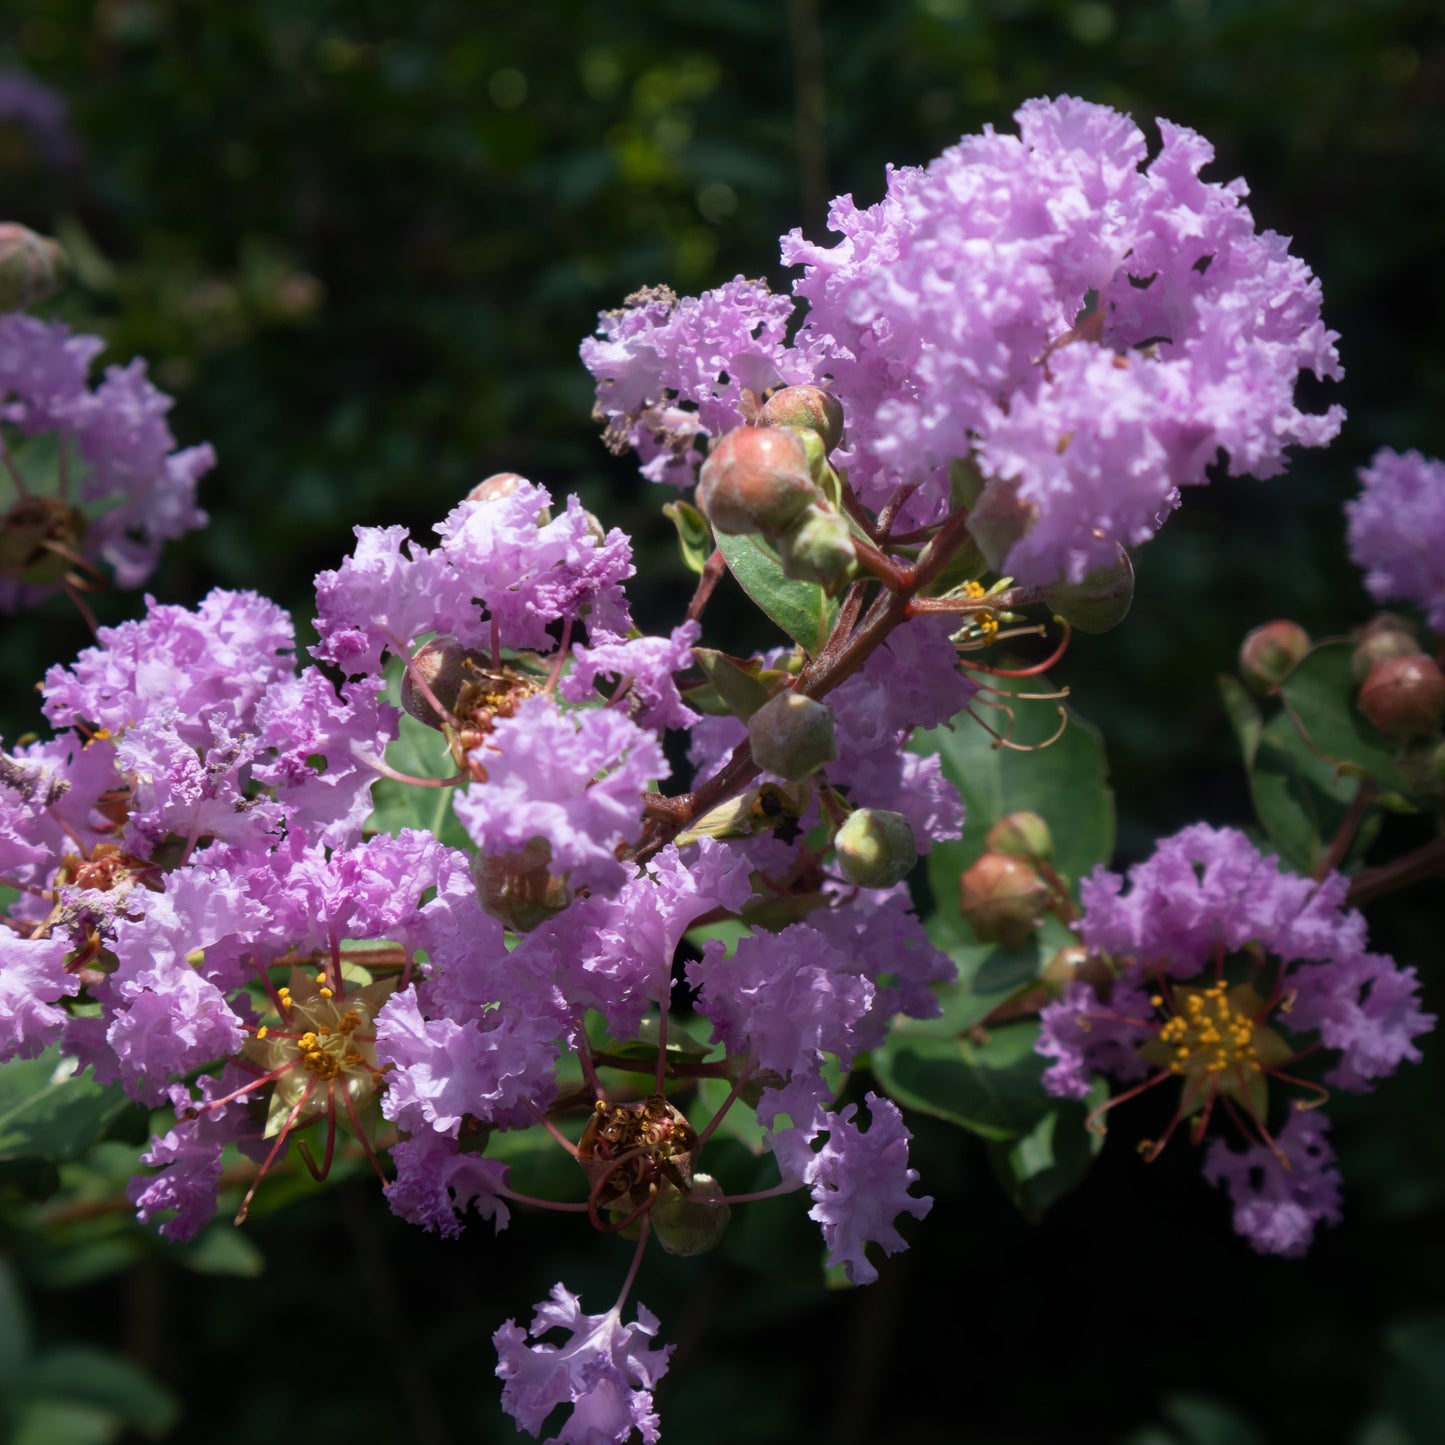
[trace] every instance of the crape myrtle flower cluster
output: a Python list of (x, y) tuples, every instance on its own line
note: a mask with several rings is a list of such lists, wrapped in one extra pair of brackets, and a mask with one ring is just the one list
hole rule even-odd
[[(967, 137), (924, 170), (894, 170), (878, 206), (833, 205), (834, 247), (784, 238), (784, 261), (803, 268), (791, 301), (741, 278), (699, 298), (639, 292), (583, 345), (610, 446), (637, 449), (648, 478), (698, 490), (673, 508), (700, 575), (686, 618), (665, 635), (640, 635), (629, 610), (630, 540), (520, 475), (488, 477), (421, 541), (399, 527), (357, 527), (353, 553), (316, 579), (315, 663), (297, 662), (290, 617), (255, 594), (214, 592), (195, 610), (157, 604), (45, 678), (44, 707), (56, 734), (0, 756), (0, 876), (18, 895), (0, 934), (0, 1055), (29, 1058), (52, 1045), (174, 1117), (130, 1190), (141, 1217), (183, 1240), (212, 1219), (228, 1147), (255, 1160), (251, 1192), (290, 1146), (320, 1176), (345, 1130), (374, 1162), (397, 1214), (450, 1236), (474, 1213), (502, 1229), (516, 1204), (567, 1209), (638, 1244), (615, 1304), (594, 1316), (560, 1283), (529, 1323), (496, 1330), (504, 1406), (533, 1434), (570, 1406), (559, 1441), (657, 1440), (651, 1390), (669, 1363), (651, 1312), (623, 1313), (649, 1238), (678, 1254), (709, 1249), (748, 1198), (703, 1171), (706, 1146), (732, 1109), (755, 1110), (777, 1173), (762, 1195), (805, 1190), (830, 1263), (861, 1285), (906, 1241), (898, 1221), (926, 1213), (899, 1108), (848, 1077), (899, 1015), (930, 1018), (955, 967), (927, 939), (903, 882), (919, 853), (962, 833), (963, 804), (937, 758), (906, 749), (916, 729), (965, 724), (993, 670), (989, 650), (1038, 601), (1085, 627), (1128, 607), (1129, 559), (1212, 462), (1264, 477), (1282, 470), (1286, 445), (1328, 442), (1341, 418), (1295, 408), (1298, 373), (1340, 374), (1314, 278), (1277, 235), (1256, 232), (1241, 185), (1200, 181), (1209, 146), (1167, 122), (1155, 157), (1129, 119), (1068, 97), (1024, 106), (1017, 134)], [(1290, 1060), (1279, 1030), (1315, 1034), (1340, 1056), (1334, 1083), (1361, 1087), (1412, 1054), (1422, 1028), (1409, 975), (1369, 953), (1335, 883), (1290, 879), (1232, 836), (1194, 829), (1123, 897), (1102, 873), (1085, 888), (1084, 940), (1119, 967), (1110, 995), (1072, 993), (1044, 1019), (1054, 1088), (1078, 1094), (1095, 1068), (1137, 1081), (1166, 1048), (1186, 1081), (1185, 1115), (1219, 1107), (1244, 1119), (1251, 1154), (1211, 1153), (1248, 1234), (1294, 1249), (1335, 1206), (1334, 1177), (1315, 1113), (1269, 1129), (1261, 1080)], [(126, 535), (167, 536), (156, 476), (183, 473), (148, 392), (134, 432), (106, 432), (84, 380), (89, 344), (27, 317), (12, 317), (5, 385), (13, 428), (67, 435), (96, 478), (125, 471)], [(739, 542), (751, 549), (751, 594), (793, 641), (746, 658), (703, 647), (709, 599)], [(487, 1147), (494, 1136), (536, 1127), (578, 1162), (578, 1199), (534, 1200)], [(465, 848), (411, 828), (381, 831), (378, 786), (402, 797), (445, 795)], [(1211, 893), (1190, 932), (1173, 896), (1150, 911), (1171, 867), (1235, 904), (1248, 873), (1257, 907), (1214, 936), (1224, 904)], [(671, 777), (667, 731), (686, 731), (690, 779)], [(1235, 952), (1259, 967), (1237, 985), (1225, 967)], [(422, 777), (397, 765), (420, 751), (436, 765)], [(726, 1092), (717, 1110), (702, 1106), (703, 1080)]]
[(1365, 921), (1343, 905), (1348, 882), (1334, 871), (1317, 881), (1287, 873), (1236, 830), (1197, 824), (1161, 842), (1152, 857), (1130, 869), (1127, 880), (1102, 868), (1082, 885), (1081, 935), (1089, 948), (1113, 964), (1105, 983), (1074, 981), (1041, 1014), (1040, 1052), (1052, 1059), (1044, 1084), (1055, 1095), (1083, 1099), (1096, 1072), (1127, 1086), (1108, 1109), (1155, 1086), (1179, 1083), (1179, 1103), (1163, 1137), (1140, 1146), (1153, 1159), (1185, 1120), (1196, 1143), (1225, 1115), (1245, 1147), (1236, 1150), (1217, 1132), (1205, 1154), (1205, 1177), (1228, 1187), (1236, 1229), (1263, 1253), (1304, 1254), (1317, 1224), (1339, 1219), (1339, 1178), (1322, 1109), (1329, 1087), (1362, 1092), (1420, 1054), (1414, 1041), (1436, 1022), (1420, 1011), (1415, 972), (1367, 949)]
[(890, 169), (885, 199), (862, 210), (847, 196), (833, 203), (829, 223), (842, 239), (829, 248), (791, 234), (783, 240), (783, 262), (805, 268), (791, 302), (742, 277), (694, 300), (646, 290), (603, 319), (600, 338), (583, 344), (611, 444), (638, 449), (646, 477), (686, 486), (706, 444), (749, 419), (760, 397), (780, 383), (825, 385), (847, 405), (847, 441), (839, 456), (855, 495), (876, 511), (904, 484), (912, 489), (900, 513), (913, 526), (939, 521), (956, 501), (957, 463), (971, 461), (971, 529), (992, 567), (1025, 582), (1072, 581), (1113, 562), (1118, 546), (1144, 543), (1221, 452), (1231, 473), (1270, 477), (1283, 469), (1286, 445), (1324, 445), (1338, 432), (1343, 412), (1301, 413), (1293, 400), (1298, 371), (1339, 377), (1334, 335), (1321, 325), (1319, 284), (1278, 234), (1256, 231), (1241, 180), (1224, 185), (1199, 179), (1213, 152), (1198, 134), (1161, 120), (1162, 147), (1146, 164), (1146, 138), (1130, 119), (1105, 107), (1067, 98), (1027, 102), (1016, 115), (1020, 133), (967, 136), (925, 168)]
[(1445, 636), (1445, 463), (1413, 451), (1402, 454), (1383, 447), (1359, 473), (1361, 496), (1346, 504), (1351, 559), (1366, 572), (1366, 587), (1377, 602), (1400, 600), (1412, 602), (1425, 613), (1431, 630)]
[(0, 226), (0, 331), (0, 455), (10, 496), (0, 514), (0, 612), (19, 611), (63, 586), (85, 610), (78, 593), (111, 583), (123, 588), (139, 588), (154, 570), (164, 543), (206, 524), (207, 517), (195, 504), (197, 482), (216, 460), (209, 444), (178, 450), (165, 418), (173, 402), (148, 380), (144, 360), (109, 366), (98, 384), (89, 383), (90, 363), (105, 346), (101, 338), (75, 334), (61, 322), (40, 320), (18, 309), (48, 296), (59, 284), (66, 262), (55, 243), (14, 224)]

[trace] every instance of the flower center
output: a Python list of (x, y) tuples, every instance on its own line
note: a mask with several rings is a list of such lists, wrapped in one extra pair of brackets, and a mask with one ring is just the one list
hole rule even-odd
[[(1175, 991), (1177, 1013), (1163, 1024), (1158, 1040), (1170, 1048), (1167, 1066), (1172, 1074), (1203, 1080), (1241, 1069), (1246, 1074), (1258, 1073), (1262, 1067), (1256, 1044), (1256, 1023), (1245, 1007), (1246, 1000), (1230, 996), (1236, 992), (1219, 983), (1202, 990), (1180, 988)], [(1157, 1009), (1166, 1001), (1159, 995), (1150, 1000)]]

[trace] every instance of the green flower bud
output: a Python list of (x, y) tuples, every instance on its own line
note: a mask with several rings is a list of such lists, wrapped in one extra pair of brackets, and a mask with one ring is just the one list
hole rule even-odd
[(1022, 860), (987, 851), (960, 877), (960, 912), (982, 942), (1001, 942), (1006, 948), (1019, 948), (1032, 935), (1052, 901), (1051, 891), (1034, 869)]
[(727, 433), (714, 445), (700, 471), (697, 500), (716, 532), (731, 535), (759, 534), (769, 538), (780, 537), (807, 507), (823, 499), (815, 482), (824, 461), (821, 438), (814, 432), (799, 429), (741, 427)]
[(686, 1195), (679, 1193), (662, 1198), (651, 1211), (652, 1228), (663, 1249), (670, 1254), (689, 1256), (707, 1253), (719, 1245), (730, 1221), (730, 1208), (725, 1199), (723, 1189), (711, 1175), (693, 1174), (691, 1187)]
[(69, 261), (59, 243), (48, 237), (42, 236), (17, 223), (0, 223), (0, 311), (17, 311), (54, 294), (65, 284), (69, 274)]
[(1047, 862), (1052, 856), (1052, 842), (1051, 833), (1045, 820), (1035, 812), (1022, 810), (1003, 816), (989, 830), (984, 841), (987, 851), (1033, 862)]
[(795, 427), (815, 432), (823, 439), (824, 453), (830, 453), (841, 443), (844, 425), (844, 411), (838, 399), (821, 388), (809, 385), (785, 387), (771, 396), (758, 415), (757, 426), (766, 428)]
[(833, 713), (826, 704), (789, 689), (772, 698), (754, 713), (747, 724), (753, 757), (760, 768), (791, 782), (801, 781), (838, 756)]
[(517, 934), (528, 933), (572, 903), (573, 893), (565, 881), (550, 873), (551, 849), (545, 839), (534, 839), (521, 850), (509, 853), (473, 856), (471, 870), (479, 901), (484, 911)]
[(1093, 570), (1078, 584), (1057, 583), (1044, 592), (1044, 601), (1077, 631), (1093, 635), (1105, 633), (1121, 623), (1129, 612), (1135, 588), (1134, 570), (1128, 553), (1120, 546), (1116, 563)]
[(906, 818), (898, 812), (860, 808), (851, 814), (835, 836), (835, 845), (839, 870), (847, 881), (859, 887), (888, 888), (897, 884), (910, 872), (918, 857), (914, 834)]
[(857, 566), (855, 549), (846, 518), (821, 504), (807, 507), (790, 531), (779, 539), (778, 548), (785, 577), (815, 583), (832, 593), (856, 574)]
[(1246, 635), (1239, 652), (1239, 669), (1245, 683), (1256, 693), (1267, 694), (1281, 682), (1309, 651), (1312, 645), (1311, 637), (1299, 624), (1288, 620), (1277, 620), (1256, 628)]
[(1445, 719), (1445, 675), (1431, 657), (1422, 654), (1387, 657), (1374, 663), (1357, 699), (1358, 708), (1383, 736), (1393, 742), (1406, 742), (1438, 733)]
[(1413, 633), (1407, 630), (1388, 627), (1363, 630), (1351, 659), (1352, 674), (1356, 683), (1364, 683), (1376, 663), (1387, 658), (1419, 655), (1423, 651)]

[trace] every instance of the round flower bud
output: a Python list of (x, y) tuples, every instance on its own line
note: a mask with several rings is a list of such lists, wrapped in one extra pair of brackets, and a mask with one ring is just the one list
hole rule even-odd
[(573, 893), (564, 880), (550, 873), (551, 849), (546, 840), (534, 839), (524, 849), (514, 852), (486, 855), (479, 853), (472, 857), (471, 871), (479, 902), (484, 911), (517, 934), (527, 933), (567, 907), (573, 899)]
[(1419, 655), (1422, 650), (1414, 635), (1409, 631), (1393, 628), (1380, 628), (1363, 632), (1352, 655), (1351, 666), (1355, 683), (1362, 683), (1367, 679), (1375, 664), (1388, 658)]
[(54, 294), (64, 285), (69, 273), (68, 258), (58, 242), (48, 237), (42, 236), (17, 223), (0, 223), (0, 311), (17, 311)]
[(1310, 650), (1312, 644), (1309, 634), (1297, 623), (1287, 620), (1277, 620), (1251, 630), (1241, 644), (1239, 659), (1240, 672), (1247, 685), (1256, 693), (1266, 694), (1279, 684)]
[(698, 1173), (693, 1175), (691, 1187), (687, 1194), (672, 1194), (662, 1199), (651, 1211), (652, 1228), (663, 1249), (668, 1253), (685, 1256), (707, 1253), (720, 1243), (730, 1221), (730, 1208), (725, 1199), (723, 1189), (712, 1176)]
[(917, 848), (912, 828), (903, 814), (889, 811), (859, 808), (849, 816), (834, 838), (839, 871), (847, 881), (859, 887), (888, 888), (897, 884), (910, 872), (917, 859)]
[(1406, 791), (1413, 793), (1445, 793), (1445, 742), (1426, 739), (1402, 747), (1395, 761)]
[(816, 583), (831, 593), (856, 573), (856, 553), (847, 520), (822, 504), (806, 508), (792, 528), (777, 543), (785, 577)]
[(441, 730), (445, 721), (419, 687), (415, 673), (419, 673), (438, 701), (451, 712), (455, 713), (462, 688), (470, 678), (473, 666), (486, 666), (487, 660), (483, 655), (466, 649), (454, 635), (444, 634), (434, 638), (418, 649), (402, 678), (400, 703), (407, 713), (425, 726)]
[(1030, 532), (1038, 519), (1039, 511), (1036, 505), (1020, 497), (1017, 482), (994, 480), (987, 484), (968, 516), (969, 529), (990, 567), (1003, 572), (1011, 549)]
[(825, 453), (830, 453), (841, 443), (844, 425), (844, 412), (841, 404), (835, 396), (816, 386), (798, 385), (784, 388), (771, 396), (758, 415), (756, 426), (765, 428), (786, 427), (802, 428), (815, 432), (822, 438)]
[(1445, 676), (1433, 659), (1424, 654), (1383, 658), (1373, 665), (1357, 699), (1359, 709), (1384, 737), (1396, 743), (1430, 736), (1439, 731), (1445, 719)]
[(982, 942), (998, 942), (1009, 948), (1018, 948), (1031, 936), (1052, 900), (1050, 889), (1024, 860), (986, 851), (960, 878), (960, 912)]
[(474, 486), (467, 495), (466, 500), (473, 501), (490, 501), (499, 500), (517, 491), (519, 487), (526, 485), (527, 479), (513, 472), (505, 472), (490, 475)]
[(1044, 592), (1044, 601), (1077, 631), (1093, 635), (1108, 632), (1121, 623), (1129, 612), (1135, 589), (1134, 569), (1128, 553), (1120, 546), (1115, 564), (1097, 568), (1090, 572), (1077, 584), (1057, 583)]
[(1051, 833), (1045, 820), (1035, 812), (1022, 810), (1003, 816), (989, 830), (984, 841), (987, 851), (1033, 862), (1048, 861), (1052, 856), (1052, 842)]
[(833, 713), (826, 704), (789, 689), (772, 698), (754, 713), (748, 723), (752, 754), (759, 767), (790, 782), (801, 781), (838, 756)]
[(823, 499), (814, 481), (823, 461), (821, 440), (815, 432), (799, 429), (740, 427), (724, 435), (713, 447), (700, 471), (697, 501), (716, 531), (728, 535), (760, 534), (771, 539), (782, 535), (806, 507)]

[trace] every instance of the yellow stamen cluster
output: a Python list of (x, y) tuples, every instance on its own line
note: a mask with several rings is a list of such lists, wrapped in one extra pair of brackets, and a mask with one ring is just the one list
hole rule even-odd
[[(1251, 1073), (1259, 1072), (1261, 1065), (1255, 1042), (1255, 1021), (1232, 1005), (1223, 982), (1201, 990), (1178, 990), (1181, 1011), (1167, 1021), (1160, 1030), (1159, 1040), (1172, 1049), (1173, 1056), (1167, 1067), (1175, 1075), (1220, 1075), (1232, 1068), (1241, 1067)], [(1163, 1007), (1163, 996), (1155, 996), (1151, 1001), (1155, 1007)]]

